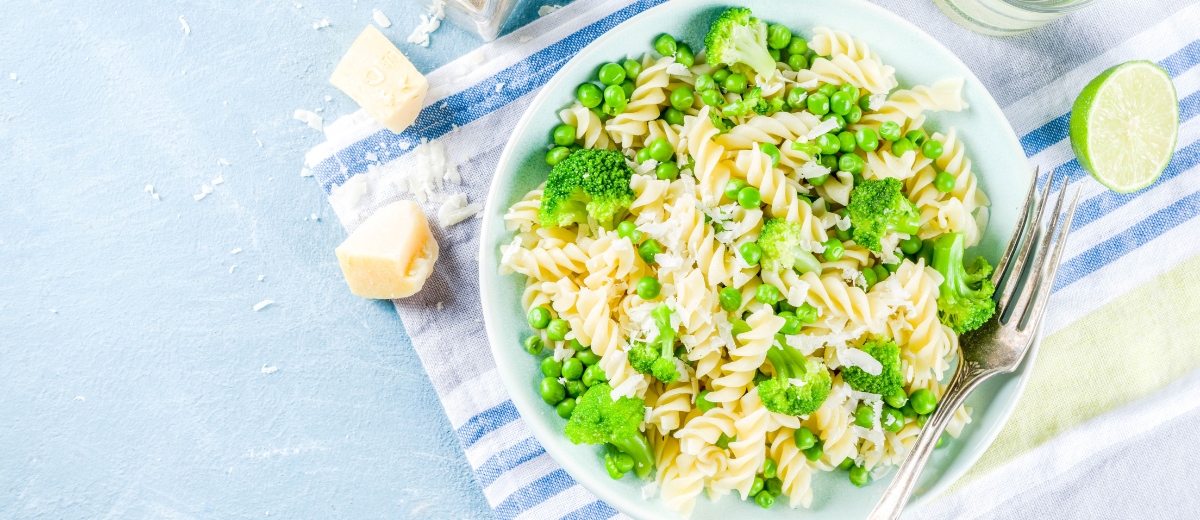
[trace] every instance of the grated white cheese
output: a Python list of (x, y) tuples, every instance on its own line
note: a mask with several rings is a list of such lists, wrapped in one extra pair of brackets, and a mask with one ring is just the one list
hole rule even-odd
[(691, 77), (692, 75), (688, 67), (680, 63), (671, 63), (664, 68), (668, 75), (680, 77)]
[(257, 312), (270, 305), (276, 302), (270, 300), (263, 300), (253, 306), (253, 310)]
[(201, 188), (201, 193), (193, 196), (196, 201), (201, 200), (209, 194), (213, 193), (213, 188), (207, 185), (203, 185)]
[(643, 499), (648, 500), (652, 498), (657, 495), (659, 489), (657, 481), (652, 481), (641, 487), (641, 493)]
[(805, 141), (810, 141), (816, 139), (816, 138), (829, 132), (838, 126), (838, 123), (835, 119), (831, 118), (823, 121), (811, 130), (809, 132), (805, 137)]
[(430, 40), (429, 36), (440, 27), (441, 20), (445, 18), (444, 7), (444, 0), (435, 0), (427, 15), (421, 15), (421, 22), (407, 38), (407, 42), (419, 45), (424, 47), (428, 47)]
[(545, 16), (562, 8), (562, 5), (545, 5), (538, 8), (538, 13), (539, 17)]
[(454, 225), (478, 213), (483, 209), (481, 205), (477, 204), (468, 204), (467, 194), (459, 193), (447, 197), (438, 212), (439, 224), (444, 228)]
[(235, 255), (243, 251), (242, 250), (241, 248), (236, 248), (230, 251), (231, 256), (232, 255)]
[(805, 163), (799, 168), (795, 170), (802, 178), (809, 179), (819, 177), (823, 175), (827, 175), (831, 172), (830, 168), (826, 168), (815, 161), (810, 161)]
[(261, 373), (266, 374), (271, 374), (277, 371), (278, 369), (277, 367), (273, 366), (268, 367), (264, 364), (261, 370)]
[[(323, 119), (318, 115), (307, 110), (297, 109), (294, 113), (293, 118), (300, 121), (304, 122), (314, 129), (319, 131), (323, 131)], [(259, 143), (261, 148), (261, 140)]]
[(190, 27), (188, 23), (187, 23), (182, 15), (180, 15), (178, 19), (181, 24), (182, 28), (185, 33), (185, 35), (190, 35)]
[(875, 111), (879, 110), (887, 100), (887, 94), (874, 94), (869, 97), (868, 106), (870, 110)]
[(213, 180), (212, 183), (214, 186), (217, 185), (224, 183), (223, 176), (219, 176)]
[(373, 18), (375, 22), (383, 28), (387, 28), (391, 26), (391, 23), (389, 19), (381, 10), (376, 8), (377, 9), (373, 9)]

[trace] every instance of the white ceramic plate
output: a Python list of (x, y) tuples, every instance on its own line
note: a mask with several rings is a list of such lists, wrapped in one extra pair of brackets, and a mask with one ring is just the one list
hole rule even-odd
[[(975, 171), (992, 202), (989, 228), (977, 252), (995, 263), (1006, 244), (1029, 181), (1027, 161), (1014, 134), (998, 106), (972, 72), (939, 42), (897, 15), (862, 0), (812, 1), (799, 3), (792, 0), (743, 0), (734, 4), (709, 0), (667, 2), (628, 20), (584, 48), (542, 90), (519, 123), (500, 160), (485, 211), (481, 243), (480, 288), (487, 330), (502, 378), (519, 412), (549, 454), (577, 481), (619, 511), (638, 519), (678, 517), (657, 499), (642, 500), (640, 487), (645, 483), (630, 475), (614, 482), (603, 469), (602, 446), (573, 445), (561, 433), (566, 422), (541, 400), (537, 387), (542, 378), (536, 359), (521, 351), (520, 342), (531, 333), (520, 300), (526, 277), (519, 275), (498, 276), (499, 246), (510, 242), (513, 234), (504, 229), (503, 216), (508, 207), (545, 180), (550, 168), (543, 159), (552, 129), (560, 123), (556, 112), (573, 102), (576, 85), (594, 78), (600, 64), (652, 51), (652, 39), (666, 31), (700, 51), (709, 23), (729, 5), (750, 7), (757, 17), (770, 23), (782, 23), (811, 39), (813, 27), (823, 26), (846, 31), (867, 42), (886, 64), (895, 66), (901, 89), (955, 76), (965, 78), (964, 96), (971, 108), (959, 113), (928, 113), (927, 129), (944, 132), (954, 125), (965, 143)], [(914, 509), (936, 498), (979, 459), (1011, 414), (1031, 372), (1036, 344), (1023, 365), (1013, 374), (997, 377), (980, 387), (966, 403), (975, 410), (961, 437), (935, 452), (908, 507)], [(862, 518), (870, 511), (891, 479), (887, 476), (860, 488), (852, 487), (843, 470), (818, 474), (813, 480), (814, 500), (804, 517), (818, 519)], [(691, 518), (706, 519), (795, 517), (784, 496), (768, 511), (733, 494), (713, 503), (701, 495)]]

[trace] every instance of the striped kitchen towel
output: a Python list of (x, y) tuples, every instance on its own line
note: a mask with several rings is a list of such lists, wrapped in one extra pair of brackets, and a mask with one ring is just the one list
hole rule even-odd
[[(926, 519), (983, 515), (1030, 493), (1039, 485), (1067, 493), (1130, 481), (1131, 474), (1120, 479), (1068, 478), (1075, 468), (1200, 407), (1200, 377), (1184, 376), (1200, 366), (1200, 359), (1181, 338), (1200, 338), (1200, 319), (1166, 324), (1154, 310), (1172, 301), (1188, 310), (1199, 310), (1200, 278), (1191, 275), (1200, 244), (1200, 179), (1195, 171), (1200, 157), (1200, 66), (1200, 7), (1163, 0), (1109, 0), (1029, 35), (1007, 40), (984, 37), (954, 26), (930, 2), (880, 1), (925, 29), (962, 56), (1000, 102), (1032, 163), (1069, 174), (1050, 189), (1062, 189), (1064, 182), (1084, 189), (1075, 231), (1055, 289), (1043, 347), (1031, 383), (1013, 419), (978, 465), (943, 498), (917, 514)], [(462, 177), (462, 185), (446, 185), (445, 193), (464, 192), (472, 203), (483, 204), (496, 164), (513, 128), (540, 88), (579, 50), (620, 23), (667, 0), (599, 0), (574, 3), (480, 49), (486, 60), (466, 56), (427, 75), (432, 88), (416, 125), (397, 136), (360, 111), (325, 127), (327, 141), (313, 149), (305, 159), (347, 231), (352, 231), (378, 207), (407, 196), (391, 183), (394, 173), (411, 170), (423, 159), (413, 149), (426, 140), (439, 143)], [(443, 229), (430, 219), (442, 252), (436, 271), (420, 294), (394, 303), (495, 514), (500, 518), (606, 518), (623, 516), (575, 483), (540, 447), (503, 390), (484, 332), (476, 279), (479, 221), (472, 219)], [(1113, 194), (1089, 178), (1073, 158), (1067, 134), (1070, 104), (1086, 82), (1111, 65), (1134, 59), (1150, 59), (1165, 67), (1175, 80), (1181, 102), (1179, 147), (1172, 164), (1153, 186), (1133, 194)], [(1130, 11), (1141, 13), (1139, 32), (1111, 42), (1114, 32), (1098, 30), (1125, 18)], [(1114, 371), (1128, 383), (1116, 386), (1095, 371)], [(1140, 478), (1155, 479), (1154, 464), (1142, 464)], [(1176, 499), (1175, 506), (1197, 510), (1195, 499)], [(427, 214), (436, 215), (440, 202), (422, 202)], [(1119, 330), (1107, 335), (1096, 333), (1114, 325)], [(1027, 66), (1014, 73), (1014, 60)], [(1031, 501), (1029, 512), (1045, 504)], [(1113, 420), (1119, 427), (1097, 427)]]

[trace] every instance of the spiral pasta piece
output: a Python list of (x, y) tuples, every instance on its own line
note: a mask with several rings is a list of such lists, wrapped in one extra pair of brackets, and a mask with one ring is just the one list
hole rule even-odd
[(563, 123), (576, 128), (576, 139), (584, 141), (582, 147), (590, 149), (609, 149), (612, 145), (608, 132), (604, 129), (600, 118), (593, 112), (580, 104), (576, 104), (559, 112), (559, 116)]
[(849, 33), (842, 31), (835, 31), (826, 27), (813, 27), (814, 36), (809, 42), (809, 47), (818, 56), (833, 56), (844, 55), (855, 61), (869, 59), (882, 65), (882, 61), (876, 53), (870, 51), (869, 46), (864, 41), (857, 38), (852, 38)]
[(836, 85), (847, 83), (873, 94), (885, 94), (897, 86), (893, 67), (881, 64), (869, 59), (854, 60), (844, 54), (835, 56), (829, 59), (819, 57), (814, 60), (810, 68), (797, 71), (796, 81), (803, 83), (813, 80)]
[(667, 98), (664, 89), (668, 86), (669, 78), (666, 68), (675, 62), (674, 57), (663, 57), (655, 60), (648, 55), (643, 60), (643, 69), (637, 76), (634, 89), (629, 99), (625, 110), (610, 120), (605, 128), (621, 148), (629, 148), (634, 145), (635, 140), (644, 137), (648, 131), (647, 123), (660, 117), (660, 106)]
[(925, 111), (951, 111), (956, 112), (969, 108), (962, 96), (964, 81), (961, 77), (938, 81), (931, 86), (920, 85), (908, 90), (898, 90), (890, 95), (878, 110), (864, 114), (857, 126), (877, 129), (882, 123), (892, 122), (904, 128), (909, 121), (917, 119)]
[(681, 417), (691, 409), (694, 392), (692, 383), (676, 382), (667, 385), (665, 389), (658, 397), (647, 418), (648, 423), (657, 426), (659, 434), (665, 435), (679, 428)]
[(784, 326), (785, 319), (774, 315), (770, 306), (764, 306), (747, 318), (746, 322), (751, 327), (750, 331), (737, 335), (736, 339), (740, 344), (727, 347), (731, 360), (722, 367), (723, 376), (713, 381), (718, 390), (711, 392), (707, 397), (710, 402), (729, 402), (741, 398), (747, 390), (757, 370), (765, 361), (767, 352), (772, 346), (775, 334)]
[(686, 118), (683, 134), (686, 138), (687, 152), (694, 161), (693, 173), (699, 186), (703, 201), (708, 205), (715, 205), (720, 199), (724, 185), (728, 178), (728, 167), (717, 167), (726, 150), (712, 140), (720, 133), (709, 118), (710, 107), (705, 106), (697, 116)]
[(785, 428), (778, 431), (770, 446), (769, 456), (777, 462), (777, 476), (783, 483), (783, 493), (789, 497), (789, 507), (796, 508), (799, 504), (807, 508), (811, 506), (813, 495), (811, 487), (812, 476), (815, 469), (807, 459), (802, 450), (796, 447), (793, 428)]
[(751, 149), (738, 152), (735, 166), (739, 174), (744, 175), (747, 183), (759, 190), (762, 201), (768, 205), (770, 215), (776, 218), (784, 218), (790, 221), (799, 221), (800, 204), (795, 189), (788, 185), (782, 172), (772, 167), (771, 158), (760, 150), (756, 142)]
[(756, 115), (750, 118), (745, 122), (736, 126), (728, 132), (717, 137), (716, 142), (724, 147), (727, 151), (748, 150), (756, 143), (768, 143), (778, 145), (785, 141), (796, 141), (800, 136), (805, 136), (820, 123), (820, 118), (808, 112), (800, 112), (796, 113), (781, 111), (769, 116), (763, 115)]

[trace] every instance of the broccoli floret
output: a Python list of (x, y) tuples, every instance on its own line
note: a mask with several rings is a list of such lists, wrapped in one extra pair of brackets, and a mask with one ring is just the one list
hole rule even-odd
[(633, 341), (628, 356), (628, 361), (632, 367), (640, 373), (652, 375), (664, 383), (673, 383), (681, 376), (674, 361), (674, 348), (676, 333), (671, 324), (670, 316), (672, 311), (666, 304), (659, 304), (652, 312), (658, 330), (656, 338), (649, 343), (637, 341)]
[(763, 227), (758, 242), (762, 252), (761, 263), (764, 269), (775, 271), (793, 267), (802, 273), (811, 271), (820, 272), (820, 264), (811, 253), (800, 248), (800, 224), (796, 222), (790, 222), (784, 219), (767, 219)]
[(901, 389), (904, 383), (904, 378), (901, 370), (900, 349), (894, 342), (886, 340), (871, 340), (860, 348), (881, 363), (883, 369), (879, 375), (872, 375), (857, 367), (845, 367), (840, 371), (844, 381), (857, 391), (883, 395), (890, 395)]
[(852, 193), (847, 212), (853, 226), (853, 238), (856, 243), (873, 251), (882, 252), (881, 240), (886, 233), (894, 231), (911, 235), (918, 233), (920, 222), (920, 215), (915, 205), (906, 198), (902, 192), (902, 183), (893, 177), (879, 180), (867, 180), (857, 185)]
[[(799, 351), (784, 342), (778, 342), (766, 352), (775, 370), (775, 376), (762, 382), (757, 386), (760, 399), (766, 408), (771, 412), (797, 416), (808, 415), (818, 410), (830, 393), (832, 381), (829, 373), (823, 363), (805, 358)], [(800, 379), (802, 384), (793, 384), (792, 379)]]
[(646, 439), (638, 428), (645, 415), (644, 399), (623, 397), (615, 401), (611, 398), (612, 387), (606, 383), (598, 383), (590, 388), (581, 396), (565, 428), (565, 435), (573, 444), (611, 444), (634, 459), (636, 475), (643, 478), (647, 476), (653, 468), (653, 455)]
[(771, 56), (767, 46), (768, 32), (767, 24), (752, 16), (751, 10), (746, 8), (732, 8), (727, 10), (716, 20), (711, 25), (705, 39), (705, 50), (708, 63), (712, 65), (729, 65), (734, 71), (752, 75), (756, 72), (765, 76), (772, 74), (776, 66), (776, 62)]
[(630, 186), (633, 170), (628, 167), (622, 154), (615, 150), (585, 150), (576, 151), (552, 169), (543, 192), (539, 218), (541, 225), (564, 227), (576, 223), (586, 223), (589, 215), (604, 229), (615, 229), (615, 224), (623, 218), (636, 196)]
[(766, 99), (762, 96), (761, 89), (757, 87), (745, 94), (741, 100), (731, 103), (723, 108), (722, 112), (725, 117), (744, 116), (752, 112), (759, 115), (771, 115), (783, 109), (783, 100), (779, 98)]
[(965, 245), (964, 235), (960, 233), (951, 233), (939, 237), (934, 244), (932, 266), (943, 276), (944, 280), (939, 288), (938, 313), (941, 322), (960, 334), (977, 328), (991, 318), (995, 311), (995, 301), (991, 298), (995, 289), (990, 279), (992, 268), (983, 257), (978, 257), (968, 266), (964, 268), (963, 260)]

